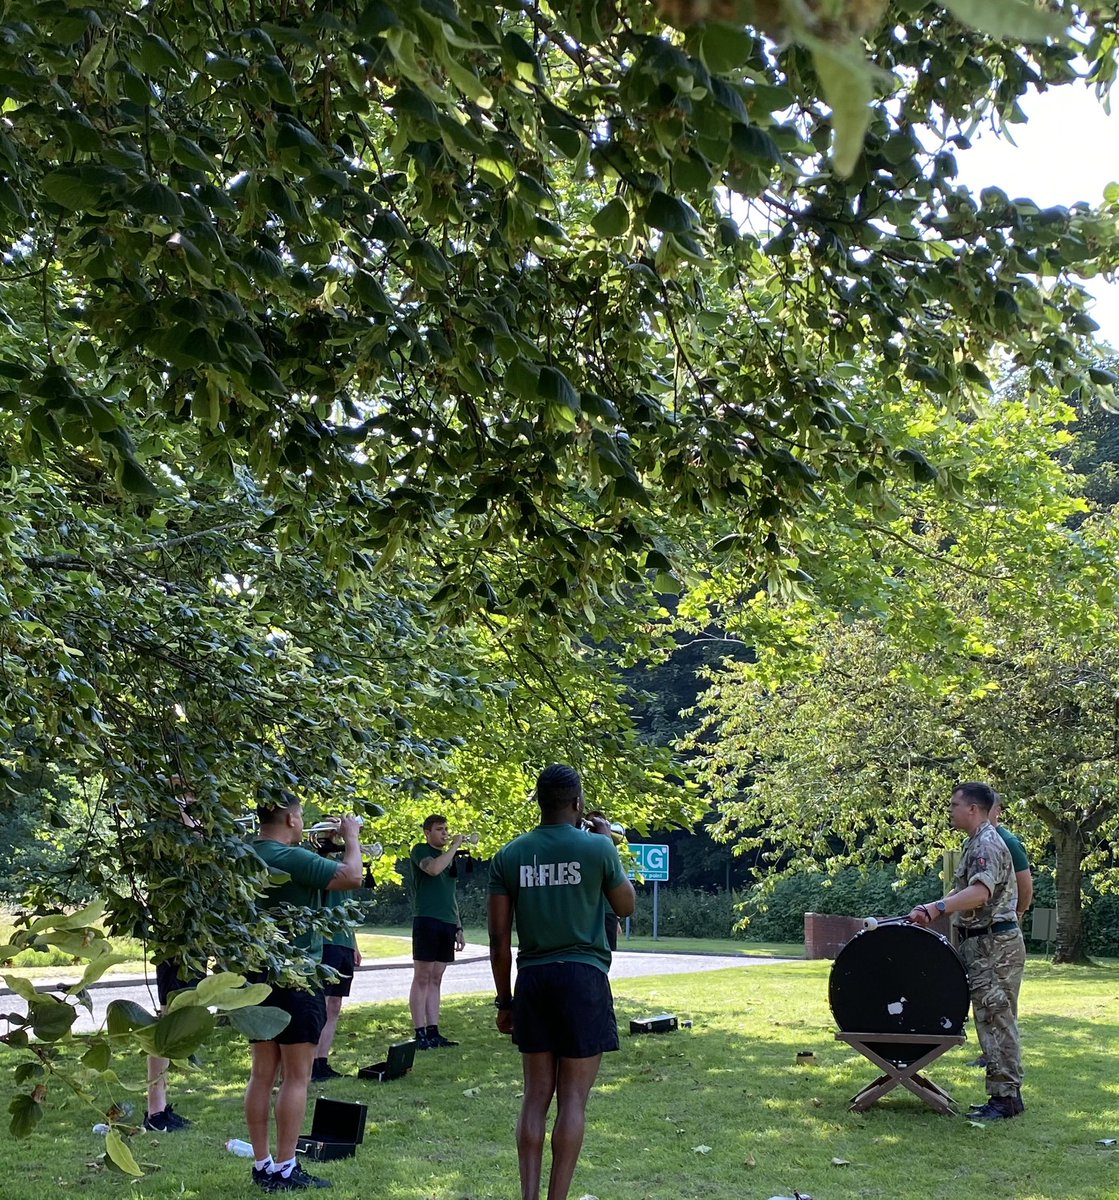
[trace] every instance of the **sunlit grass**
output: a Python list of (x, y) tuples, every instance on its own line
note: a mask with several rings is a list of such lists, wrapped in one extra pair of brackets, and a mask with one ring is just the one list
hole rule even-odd
[[(648, 1200), (734, 1200), (810, 1194), (820, 1200), (1099, 1200), (1119, 1196), (1119, 1154), (1096, 1142), (1119, 1135), (1119, 968), (1059, 968), (1031, 960), (1022, 997), (1027, 1114), (984, 1129), (957, 1118), (939, 1117), (907, 1092), (896, 1090), (864, 1115), (848, 1112), (847, 1101), (877, 1074), (876, 1068), (835, 1037), (826, 999), (829, 963), (769, 964), (696, 975), (617, 980), (615, 986), (623, 1050), (606, 1058), (588, 1110), (588, 1134), (571, 1196)], [(495, 1032), (488, 996), (457, 997), (445, 1003), (443, 1026), (464, 1043), (458, 1050), (421, 1053), (411, 1077), (379, 1086), (348, 1077), (323, 1090), (332, 1097), (368, 1104), (367, 1136), (357, 1158), (321, 1165), (339, 1200), (507, 1200), (517, 1194), (513, 1126), (519, 1105), (520, 1065), (515, 1049)], [(247, 1164), (223, 1151), (226, 1138), (245, 1135), (240, 1104), (249, 1061), (244, 1041), (224, 1033), (206, 1051), (203, 1069), (172, 1081), (172, 1101), (196, 1123), (187, 1134), (133, 1138), (137, 1156), (154, 1167), (148, 1177), (130, 1186), (94, 1164), (102, 1140), (89, 1133), (94, 1116), (61, 1086), (51, 1086), (49, 1114), (31, 1139), (3, 1142), (3, 1174), (23, 1200), (51, 1200), (76, 1186), (92, 1200), (115, 1200), (125, 1191), (137, 1200), (251, 1195)], [(402, 1002), (344, 1008), (333, 1062), (346, 1072), (379, 1057), (410, 1025)], [(976, 1052), (974, 1040), (938, 1061), (928, 1073), (964, 1106), (982, 1095), (982, 1073), (966, 1066)], [(694, 1028), (664, 1035), (625, 1036), (629, 1018), (667, 1010), (694, 1021)], [(139, 1089), (144, 1065), (138, 1056), (121, 1067), (124, 1081)], [(797, 1066), (800, 1050), (813, 1050), (816, 1067)], [(13, 1088), (7, 1074), (0, 1086), (0, 1112)], [(142, 1109), (142, 1092), (130, 1097)]]

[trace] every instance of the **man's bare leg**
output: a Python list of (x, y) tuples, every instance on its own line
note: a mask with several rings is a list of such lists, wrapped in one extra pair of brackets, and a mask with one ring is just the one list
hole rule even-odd
[(152, 1115), (164, 1112), (167, 1104), (167, 1073), (171, 1062), (166, 1058), (155, 1056), (149, 1056), (147, 1062), (148, 1069), (147, 1114)]
[(315, 1048), (314, 1042), (278, 1046), (283, 1070), (283, 1080), (275, 1101), (276, 1139), (277, 1146), (275, 1161), (280, 1164), (295, 1157), (297, 1141), (305, 1116), (309, 1083)]
[(326, 1020), (317, 1046), (315, 1050), (314, 1058), (328, 1059), (335, 1035), (343, 999), (341, 996), (325, 996)]
[(422, 1029), (430, 1025), (438, 1025), (441, 999), (441, 983), (447, 964), (440, 962), (426, 962), (413, 960), (414, 972), (409, 997), (410, 1011), (415, 1028)]
[(523, 1054), (524, 1096), (516, 1127), (516, 1138), (521, 1185), (521, 1200), (539, 1200), (542, 1171), (542, 1159), (548, 1111), (556, 1088), (557, 1070), (557, 1058), (549, 1052)]
[(566, 1200), (584, 1138), (586, 1103), (599, 1069), (601, 1058), (601, 1054), (586, 1058), (559, 1058), (556, 1076), (556, 1090), (557, 1112), (552, 1134), (552, 1159), (547, 1196), (549, 1200)]
[(246, 1090), (244, 1104), (246, 1123), (256, 1159), (259, 1163), (268, 1158), (270, 1151), (270, 1118), (272, 1091), (281, 1062), (280, 1047), (276, 1042), (267, 1041), (251, 1043), (252, 1065), (250, 1079)]

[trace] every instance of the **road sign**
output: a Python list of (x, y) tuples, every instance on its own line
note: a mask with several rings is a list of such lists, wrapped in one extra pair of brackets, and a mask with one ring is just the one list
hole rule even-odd
[(637, 861), (628, 873), (630, 879), (640, 874), (646, 882), (669, 881), (669, 845), (636, 843), (629, 843), (629, 849)]

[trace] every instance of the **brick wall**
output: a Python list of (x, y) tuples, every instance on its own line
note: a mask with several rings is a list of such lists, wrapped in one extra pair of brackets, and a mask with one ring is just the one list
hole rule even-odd
[[(807, 912), (804, 917), (805, 958), (810, 959), (834, 959), (847, 941), (863, 929), (863, 918)], [(949, 936), (949, 919), (941, 916), (931, 927), (944, 936)]]

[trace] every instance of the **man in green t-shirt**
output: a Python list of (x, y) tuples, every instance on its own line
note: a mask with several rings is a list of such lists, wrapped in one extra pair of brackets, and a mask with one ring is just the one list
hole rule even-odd
[(463, 835), (450, 836), (446, 817), (434, 813), (425, 819), (423, 826), (425, 841), (416, 845), (410, 853), (413, 899), (413, 979), (408, 1000), (415, 1029), (417, 1050), (451, 1047), (458, 1044), (442, 1035), (439, 1030), (441, 983), (447, 964), (454, 961), (455, 950), (464, 950), (465, 941), (457, 904), (457, 878), (453, 866), (455, 855), (463, 841)]
[[(584, 1136), (586, 1103), (604, 1052), (618, 1049), (617, 1027), (608, 977), (611, 956), (603, 920), (607, 904), (620, 918), (633, 914), (636, 893), (624, 871), (604, 817), (585, 818), (579, 773), (569, 766), (555, 763), (541, 772), (534, 792), (541, 811), (541, 825), (504, 846), (490, 863), (488, 913), (491, 968), (496, 986), (497, 1029), (511, 1034), (522, 1055), (524, 1094), (516, 1131), (522, 1200), (539, 1200), (547, 1116), (554, 1095), (558, 1106), (551, 1139), (552, 1155), (547, 1200), (566, 1200)], [(519, 944), (515, 993), (511, 986), (512, 955), (511, 936), (515, 918)]]
[[(273, 988), (264, 1003), (289, 1013), (289, 1023), (273, 1040), (251, 1042), (252, 1069), (245, 1095), (245, 1117), (254, 1151), (253, 1182), (266, 1191), (290, 1191), (331, 1185), (305, 1172), (296, 1160), (296, 1144), (305, 1114), (314, 1051), (326, 1020), (324, 993), (320, 987), (286, 987), (267, 979)], [(268, 888), (261, 905), (267, 909), (285, 905), (321, 910), (324, 892), (351, 890), (361, 885), (362, 867), (357, 818), (343, 816), (338, 827), (345, 843), (341, 862), (321, 856), (300, 846), (304, 825), (301, 805), (293, 799), (287, 806), (257, 809), (260, 833), (252, 849), (274, 873), (288, 878)], [(322, 958), (322, 936), (309, 929), (295, 938), (292, 946), (316, 965)], [(275, 1099), (276, 1157), (270, 1154), (270, 1113), (273, 1090), (282, 1069), (282, 1079)]]

